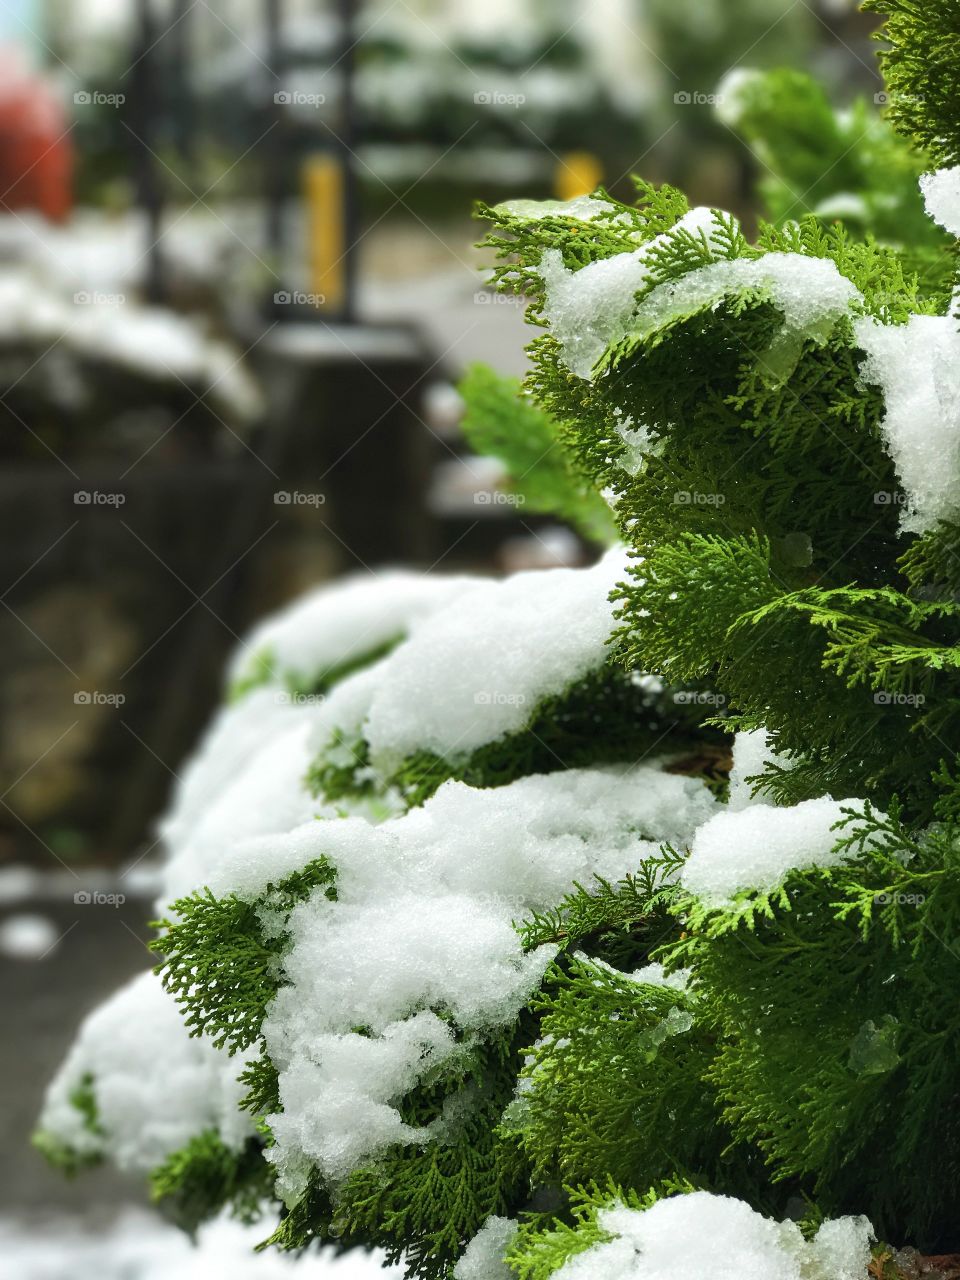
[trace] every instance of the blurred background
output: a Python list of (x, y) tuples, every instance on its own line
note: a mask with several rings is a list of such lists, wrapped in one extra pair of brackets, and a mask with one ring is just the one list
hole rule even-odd
[[(592, 553), (567, 529), (492, 499), (497, 464), (472, 458), (458, 431), (457, 377), (476, 360), (522, 374), (527, 330), (518, 303), (488, 291), (471, 205), (519, 196), (571, 198), (601, 184), (629, 199), (631, 172), (684, 187), (693, 202), (730, 207), (750, 224), (757, 164), (723, 121), (721, 81), (736, 68), (790, 65), (819, 75), (838, 102), (879, 91), (869, 22), (846, 0), (126, 0), (5, 0), (0, 17), (0, 527), (0, 964), (3, 968), (5, 1149), (0, 1274), (45, 1278), (186, 1275), (186, 1262), (147, 1263), (146, 1226), (127, 1215), (143, 1193), (104, 1170), (66, 1184), (26, 1144), (44, 1086), (83, 1015), (132, 972), (147, 965), (155, 817), (221, 693), (225, 657), (256, 618), (326, 578), (400, 562), (433, 571), (489, 571), (585, 562)], [(115, 1246), (77, 1262), (93, 1235)], [(41, 1256), (36, 1227), (62, 1240)]]

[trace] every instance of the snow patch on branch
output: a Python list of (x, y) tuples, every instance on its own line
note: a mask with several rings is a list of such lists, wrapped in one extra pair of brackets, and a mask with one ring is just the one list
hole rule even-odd
[[(122, 1169), (149, 1172), (203, 1131), (216, 1130), (225, 1145), (237, 1151), (254, 1132), (252, 1118), (238, 1108), (245, 1089), (236, 1081), (246, 1061), (213, 1047), (210, 1041), (190, 1036), (175, 1001), (152, 970), (130, 981), (85, 1020), (68, 1055), (48, 1088), (39, 1129), (82, 1158), (108, 1157)], [(88, 1093), (94, 1109), (92, 1115), (76, 1104), (80, 1093)]]
[(833, 850), (839, 835), (833, 828), (844, 816), (843, 810), (863, 803), (852, 799), (837, 801), (825, 796), (788, 807), (756, 804), (738, 811), (726, 809), (712, 816), (695, 834), (688, 859), (681, 872), (681, 884), (700, 899), (716, 905), (728, 905), (739, 891), (769, 892), (777, 888), (792, 870), (838, 866), (848, 855)]
[(951, 234), (960, 238), (960, 166), (937, 170), (920, 176), (920, 186), (928, 215)]
[(796, 1223), (767, 1220), (742, 1201), (700, 1191), (659, 1201), (645, 1211), (634, 1210), (619, 1204), (599, 1212), (599, 1226), (613, 1238), (573, 1256), (555, 1273), (554, 1280), (703, 1280), (708, 1276), (713, 1280), (867, 1280), (873, 1229), (865, 1217), (850, 1217), (824, 1222), (813, 1240), (807, 1243)]
[(289, 923), (291, 947), (284, 961), (285, 984), (270, 1006), (263, 1028), (268, 1054), (278, 1068), (283, 1112), (269, 1119), (277, 1143), (267, 1156), (277, 1164), (284, 1195), (295, 1198), (312, 1163), (334, 1183), (392, 1143), (429, 1141), (435, 1131), (405, 1126), (394, 1104), (432, 1069), (451, 1062), (485, 1032), (510, 1025), (539, 983), (557, 948), (545, 945), (525, 954), (513, 923), (530, 911), (557, 906), (572, 884), (620, 878), (657, 851), (660, 841), (687, 841), (716, 803), (702, 783), (642, 765), (575, 770), (527, 777), (502, 788), (483, 790), (448, 781), (423, 807), (373, 828), (357, 818), (312, 826), (313, 856), (325, 855), (337, 869), (337, 901), (318, 891), (293, 911)]
[(859, 318), (854, 327), (856, 341), (867, 354), (861, 369), (862, 381), (881, 387), (885, 401), (885, 415), (880, 425), (886, 447), (907, 497), (900, 519), (902, 532), (924, 533), (934, 528), (939, 520), (956, 519), (960, 510), (960, 334), (952, 317), (913, 315), (904, 325), (884, 325), (869, 317)]

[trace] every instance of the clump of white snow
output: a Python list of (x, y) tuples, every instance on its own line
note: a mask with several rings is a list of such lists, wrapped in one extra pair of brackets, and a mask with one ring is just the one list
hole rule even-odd
[(956, 518), (960, 507), (960, 337), (955, 320), (949, 317), (914, 315), (903, 325), (886, 325), (865, 316), (854, 325), (856, 341), (868, 355), (861, 368), (862, 381), (881, 387), (885, 402), (885, 414), (881, 424), (884, 441), (908, 500), (900, 518), (902, 531), (922, 533), (934, 528), (938, 520)]
[(714, 112), (717, 118), (724, 124), (733, 129), (737, 128), (743, 116), (751, 91), (757, 83), (763, 81), (764, 73), (756, 69), (739, 67), (734, 67), (723, 76), (717, 88)]
[(765, 253), (758, 258), (740, 258), (712, 263), (655, 287), (643, 300), (629, 324), (629, 334), (641, 337), (650, 335), (679, 318), (720, 302), (725, 296), (751, 288), (764, 288), (783, 315), (783, 326), (761, 358), (770, 373), (780, 378), (790, 375), (804, 341), (826, 342), (837, 323), (863, 297), (855, 285), (839, 272), (833, 260), (792, 253)]
[(960, 166), (937, 170), (920, 176), (920, 186), (927, 212), (931, 218), (954, 236), (960, 237)]
[[(264, 1029), (269, 1056), (279, 1070), (283, 1113), (269, 1120), (277, 1142), (269, 1157), (277, 1163), (285, 1195), (297, 1194), (310, 1163), (335, 1181), (391, 1143), (423, 1141), (431, 1135), (404, 1126), (394, 1104), (434, 1066), (454, 1059), (459, 1050), (453, 1027), (467, 1037), (510, 1024), (538, 984), (556, 949), (545, 945), (525, 955), (512, 922), (531, 910), (555, 906), (575, 882), (588, 883), (597, 875), (614, 880), (635, 869), (666, 840), (684, 842), (716, 803), (702, 783), (642, 765), (575, 770), (527, 777), (502, 788), (483, 790), (448, 781), (424, 806), (373, 828), (357, 818), (312, 826), (298, 856), (327, 856), (337, 869), (337, 901), (317, 892), (293, 911), (289, 924), (292, 945), (283, 963), (285, 982), (269, 1009)], [(256, 890), (248, 878), (242, 891)]]
[[(265, 837), (281, 837), (317, 817), (331, 818), (346, 810), (370, 815), (363, 803), (326, 806), (312, 797), (305, 778), (318, 749), (328, 748), (334, 733), (348, 741), (358, 741), (375, 691), (391, 677), (383, 660), (335, 685), (327, 696), (292, 694), (287, 682), (309, 684), (325, 671), (355, 661), (422, 626), (436, 612), (453, 607), (460, 594), (477, 585), (472, 579), (396, 572), (325, 586), (258, 626), (233, 660), (232, 675), (235, 682), (255, 673), (262, 654), (270, 658), (266, 681), (220, 711), (179, 778), (169, 810), (158, 826), (168, 854), (160, 898), (161, 909), (179, 896), (216, 879), (216, 867), (226, 857), (256, 863)], [(386, 813), (398, 805), (385, 793), (380, 806)], [(343, 745), (344, 763), (350, 764), (351, 748)]]
[(627, 976), (634, 982), (667, 988), (682, 992), (686, 992), (691, 976), (691, 970), (681, 968), (667, 974), (662, 964), (655, 962), (651, 962)]
[(315, 589), (255, 627), (236, 654), (230, 669), (230, 682), (239, 682), (256, 674), (258, 661), (264, 662), (274, 683), (292, 682), (295, 686), (307, 686), (327, 671), (358, 660), (394, 640), (403, 639), (416, 619), (425, 617), (447, 604), (471, 582), (465, 578), (394, 571), (347, 578)]
[(679, 880), (684, 887), (702, 900), (719, 905), (729, 903), (738, 892), (748, 890), (767, 892), (774, 890), (792, 870), (837, 866), (848, 856), (833, 850), (839, 835), (834, 828), (844, 816), (843, 811), (861, 803), (852, 799), (837, 801), (825, 796), (788, 807), (755, 804), (735, 812), (727, 808), (711, 817), (697, 830)]
[(517, 1234), (517, 1223), (512, 1219), (492, 1215), (470, 1242), (454, 1269), (454, 1280), (513, 1280), (515, 1274), (507, 1265), (504, 1259)]
[[(595, 197), (583, 195), (564, 201), (552, 199), (544, 200), (535, 200), (522, 198), (512, 199), (501, 203), (494, 208), (495, 213), (508, 215), (516, 219), (529, 222), (540, 221), (549, 217), (565, 217), (588, 221), (592, 220), (599, 215), (608, 213), (616, 207), (613, 203)], [(619, 220), (629, 220), (629, 215), (621, 214)]]
[(163, 871), (160, 910), (178, 897), (208, 883), (211, 871), (227, 851), (236, 851), (262, 836), (284, 834), (323, 812), (332, 817), (335, 810), (321, 806), (310, 793), (305, 780), (312, 756), (311, 732), (323, 709), (314, 703), (293, 703), (266, 687), (221, 712), (201, 749), (185, 770), (170, 814), (160, 825), (169, 855)]
[(789, 763), (788, 758), (771, 750), (767, 733), (763, 729), (741, 732), (735, 735), (733, 750), (733, 764), (729, 779), (728, 809), (733, 813), (759, 802), (754, 797), (754, 785), (746, 780), (761, 775), (770, 762), (785, 768)]
[[(227, 1147), (238, 1149), (253, 1132), (252, 1118), (238, 1108), (245, 1089), (236, 1081), (245, 1061), (214, 1048), (208, 1040), (190, 1037), (176, 1003), (151, 970), (130, 981), (85, 1020), (68, 1055), (48, 1089), (39, 1124), (40, 1130), (82, 1157), (106, 1156), (123, 1169), (150, 1171), (204, 1130), (215, 1130)], [(72, 1099), (90, 1086), (97, 1110), (94, 1128)]]
[(713, 210), (698, 206), (685, 214), (671, 230), (649, 241), (636, 250), (596, 261), (576, 271), (567, 269), (559, 250), (547, 249), (538, 267), (546, 288), (543, 314), (549, 323), (551, 335), (561, 343), (565, 364), (579, 377), (590, 379), (597, 362), (607, 349), (630, 331), (638, 294), (648, 283), (652, 269), (651, 252), (681, 230), (706, 233), (708, 240), (714, 228)]
[(599, 1212), (599, 1226), (613, 1238), (573, 1256), (555, 1273), (554, 1280), (707, 1280), (839, 1280), (867, 1280), (873, 1229), (865, 1217), (847, 1217), (824, 1223), (813, 1241), (807, 1243), (795, 1222), (776, 1222), (761, 1216), (742, 1201), (701, 1191), (658, 1201), (644, 1212), (617, 1205)]
[(622, 548), (613, 548), (593, 568), (541, 570), (519, 573), (506, 580), (482, 583), (458, 595), (452, 606), (434, 615), (391, 655), (380, 671), (364, 729), (374, 764), (388, 773), (411, 753), (424, 748), (450, 761), (465, 756), (478, 747), (525, 726), (540, 699), (564, 692), (572, 683), (603, 664), (614, 623), (610, 592), (626, 576), (626, 555)]

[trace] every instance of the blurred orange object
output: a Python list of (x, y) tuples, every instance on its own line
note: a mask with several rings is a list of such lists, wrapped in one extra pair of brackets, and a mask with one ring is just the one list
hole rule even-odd
[(42, 75), (29, 69), (15, 49), (1, 48), (0, 53), (0, 212), (37, 211), (52, 221), (64, 221), (70, 214), (72, 203), (73, 150), (67, 116), (54, 90)]
[(598, 157), (591, 152), (577, 151), (567, 153), (559, 158), (554, 184), (557, 197), (562, 200), (571, 200), (579, 196), (592, 194), (603, 180), (603, 166)]

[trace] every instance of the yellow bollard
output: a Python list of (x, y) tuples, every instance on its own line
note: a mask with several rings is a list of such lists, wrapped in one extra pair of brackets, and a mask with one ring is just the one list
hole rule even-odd
[(555, 193), (560, 200), (570, 200), (579, 196), (591, 194), (600, 184), (603, 178), (603, 167), (597, 156), (583, 150), (562, 155), (555, 174)]
[(304, 169), (309, 291), (318, 297), (317, 305), (326, 310), (339, 311), (344, 304), (346, 284), (345, 273), (346, 235), (344, 201), (344, 176), (340, 160), (333, 155), (319, 154), (307, 160)]

